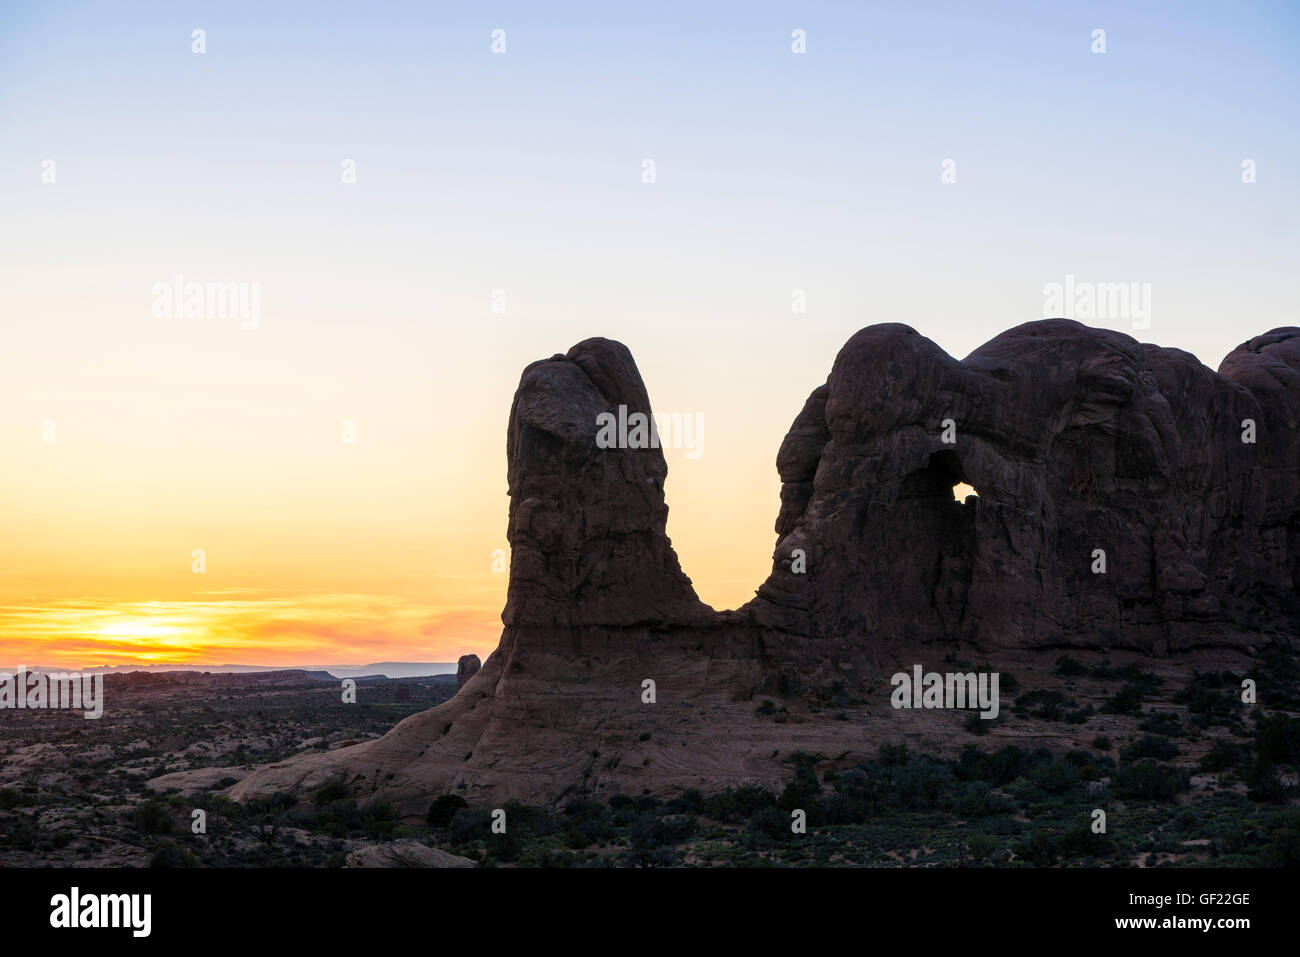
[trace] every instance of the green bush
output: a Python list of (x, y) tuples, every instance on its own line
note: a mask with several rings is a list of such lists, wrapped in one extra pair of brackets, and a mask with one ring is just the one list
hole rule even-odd
[[(611, 842), (617, 837), (617, 830), (614, 824), (614, 816), (609, 807), (594, 801), (575, 801), (566, 806), (565, 810), (567, 827), (566, 834), (572, 848), (572, 841), (580, 839), (585, 842), (580, 846), (585, 847), (594, 844)], [(697, 790), (694, 795), (700, 795)]]
[(773, 840), (782, 840), (792, 835), (791, 826), (792, 819), (789, 812), (773, 807), (769, 807), (755, 812), (748, 822), (748, 827), (751, 832), (762, 835)]
[(350, 793), (344, 781), (339, 777), (330, 781), (314, 792), (313, 799), (315, 805), (319, 807), (327, 805), (337, 800), (349, 797)]
[(1108, 775), (1114, 768), (1114, 762), (1107, 754), (1095, 755), (1080, 749), (1072, 749), (1065, 757), (1065, 761), (1077, 769), (1079, 777), (1084, 780), (1094, 781)]
[(149, 866), (153, 868), (174, 868), (195, 866), (197, 860), (191, 852), (170, 840), (163, 840), (158, 846), (151, 858)]
[(1033, 717), (1049, 721), (1058, 721), (1064, 719), (1068, 708), (1076, 707), (1076, 703), (1060, 691), (1041, 689), (1025, 693), (1016, 699), (1014, 710), (1017, 715), (1029, 714)]
[(978, 776), (996, 785), (1009, 784), (1017, 778), (1027, 776), (1034, 767), (1045, 760), (1051, 761), (1051, 754), (1046, 751), (1031, 753), (1017, 746), (1012, 745), (1003, 748), (987, 756), (982, 765)]
[(1088, 670), (1086, 666), (1069, 656), (1065, 655), (1057, 658), (1055, 673), (1059, 676), (1066, 677), (1079, 676), (1087, 674)]
[(468, 807), (468, 803), (462, 796), (452, 794), (438, 796), (431, 804), (426, 815), (426, 821), (430, 826), (438, 828), (445, 828), (449, 826), (454, 815), (457, 811)]
[(965, 719), (963, 723), (963, 728), (968, 732), (975, 735), (980, 736), (987, 734), (995, 720), (984, 719), (976, 712), (972, 711)]
[(1144, 799), (1169, 800), (1189, 785), (1189, 776), (1187, 772), (1172, 766), (1160, 764), (1145, 758), (1117, 772), (1112, 778), (1112, 787), (1121, 799)]
[(1120, 751), (1120, 759), (1122, 764), (1128, 764), (1143, 758), (1150, 758), (1160, 761), (1167, 761), (1177, 756), (1180, 752), (1179, 748), (1171, 741), (1150, 735), (1145, 735)]
[(525, 849), (523, 843), (514, 829), (508, 827), (505, 833), (488, 834), (486, 849), (486, 854), (497, 861), (510, 863), (518, 859)]
[(364, 829), (367, 836), (373, 839), (382, 840), (393, 840), (393, 833), (397, 826), (397, 815), (395, 810), (389, 802), (381, 800), (376, 800), (367, 805), (363, 811)]
[(1247, 757), (1246, 749), (1242, 745), (1221, 739), (1215, 743), (1199, 762), (1199, 770), (1206, 772), (1220, 772), (1240, 765)]
[(1132, 714), (1140, 711), (1143, 698), (1143, 693), (1140, 685), (1132, 683), (1127, 683), (1107, 702), (1106, 711), (1117, 714)]
[(1257, 754), (1274, 762), (1285, 764), (1293, 764), (1300, 763), (1300, 718), (1295, 718), (1284, 715), (1275, 715), (1270, 717), (1260, 718), (1257, 722), (1255, 738), (1255, 745)]
[(979, 781), (959, 781), (944, 794), (944, 805), (958, 816), (964, 819), (989, 817), (994, 815), (1015, 813), (1016, 807), (1014, 802)]
[(1287, 789), (1282, 782), (1272, 761), (1266, 755), (1259, 755), (1251, 763), (1244, 777), (1248, 788), (1248, 796), (1251, 800), (1261, 803), (1283, 803), (1287, 798)]
[(1038, 765), (1031, 773), (1029, 779), (1038, 787), (1051, 794), (1062, 794), (1077, 785), (1079, 777), (1078, 772), (1073, 765), (1065, 761), (1049, 761)]
[(1290, 809), (1270, 815), (1265, 822), (1269, 840), (1260, 848), (1259, 861), (1262, 866), (1295, 868), (1300, 866), (1300, 809)]
[(363, 829), (365, 824), (363, 813), (352, 799), (337, 799), (319, 811), (319, 819), (322, 826), (328, 834), (339, 837), (343, 837)]
[(137, 807), (132, 815), (135, 828), (142, 834), (154, 835), (171, 833), (175, 827), (170, 812), (165, 804), (157, 800), (152, 800)]
[(1090, 821), (1080, 821), (1066, 830), (1057, 841), (1057, 847), (1062, 856), (1072, 858), (1108, 857), (1114, 854), (1117, 848), (1115, 842), (1104, 834), (1094, 833)]
[(675, 865), (680, 858), (674, 844), (688, 834), (693, 822), (687, 826), (671, 823), (646, 813), (630, 827), (628, 834), (628, 849), (623, 858), (625, 862), (638, 867), (665, 867)]
[(998, 847), (998, 843), (996, 839), (984, 833), (977, 833), (970, 836), (966, 842), (966, 848), (972, 859), (978, 862), (988, 859)]
[(1014, 842), (1011, 848), (1017, 858), (1037, 866), (1050, 866), (1056, 863), (1059, 855), (1055, 840), (1045, 831), (1039, 830), (1030, 834), (1025, 840)]
[(879, 746), (877, 761), (881, 766), (888, 767), (906, 764), (911, 756), (906, 743), (893, 744), (889, 743), (883, 743)]
[(1168, 737), (1179, 737), (1184, 735), (1185, 731), (1177, 715), (1171, 712), (1154, 712), (1149, 712), (1139, 726), (1140, 730)]
[(680, 796), (668, 802), (667, 807), (671, 813), (684, 813), (699, 814), (705, 811), (705, 802), (702, 792), (698, 789), (686, 789)]
[(466, 844), (479, 840), (486, 840), (490, 832), (490, 815), (487, 809), (477, 809), (465, 808), (454, 811), (448, 826), (448, 839), (455, 844)]
[(774, 806), (777, 798), (764, 788), (753, 785), (747, 785), (737, 789), (728, 789), (705, 799), (705, 811), (708, 816), (726, 822), (737, 822), (747, 820), (760, 808)]

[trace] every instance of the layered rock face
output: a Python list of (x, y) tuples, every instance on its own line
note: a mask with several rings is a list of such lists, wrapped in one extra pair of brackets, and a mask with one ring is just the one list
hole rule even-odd
[(563, 354), (527, 366), (515, 397), (508, 428), (509, 538), (512, 550), (509, 589), (503, 620), (507, 628), (570, 629), (701, 623), (711, 611), (699, 601), (665, 534), (667, 511), (663, 491), (668, 468), (660, 448), (600, 448), (597, 442), (600, 415), (650, 416), (652, 406), (628, 348), (606, 339), (589, 339)]
[[(1295, 634), (1300, 554), (1294, 542), (1300, 516), (1296, 431), (1300, 405), (1300, 330), (1277, 330), (1241, 345), (1215, 374), (1186, 352), (1139, 344), (1124, 334), (1087, 328), (1069, 320), (1048, 320), (1010, 329), (959, 363), (909, 327), (877, 325), (857, 333), (839, 354), (827, 384), (812, 393), (777, 455), (783, 485), (775, 568), (750, 609), (757, 620), (783, 632), (842, 641), (849, 656), (858, 642), (967, 644), (983, 649), (1064, 646), (1126, 648), (1156, 654), (1199, 646), (1258, 647)], [(979, 496), (959, 505), (951, 493), (956, 481), (973, 485)], [(792, 571), (794, 550), (805, 552), (806, 573)]]
[[(826, 384), (813, 391), (777, 454), (782, 487), (773, 572), (750, 603), (733, 612), (714, 612), (698, 600), (666, 536), (665, 461), (659, 448), (602, 448), (596, 439), (601, 414), (650, 414), (649, 397), (626, 347), (595, 338), (524, 370), (507, 430), (511, 575), (501, 644), (451, 701), (404, 721), (382, 739), (261, 769), (230, 789), (236, 798), (317, 787), (336, 777), (420, 815), (433, 797), (453, 790), (475, 800), (559, 801), (568, 797), (775, 782), (789, 773), (779, 762), (793, 750), (843, 754), (874, 749), (894, 713), (863, 708), (848, 726), (807, 708), (780, 724), (757, 721), (752, 698), (761, 693), (794, 698), (831, 685), (884, 703), (890, 662), (962, 649), (1009, 658), (1047, 648), (1088, 647), (1163, 656), (1195, 649), (1227, 649), (1244, 654), (1292, 641), (1300, 622), (1300, 443), (1300, 329), (1275, 330), (1241, 345), (1214, 373), (1188, 354), (1064, 320), (1045, 320), (1010, 329), (959, 363), (909, 327), (893, 324), (864, 328), (842, 348)], [(956, 482), (973, 484), (979, 496), (954, 501)]]

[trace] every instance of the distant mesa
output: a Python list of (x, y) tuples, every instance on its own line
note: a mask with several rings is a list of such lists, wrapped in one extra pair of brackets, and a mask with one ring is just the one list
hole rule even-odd
[(477, 655), (473, 654), (468, 654), (460, 657), (458, 663), (456, 675), (458, 687), (463, 687), (465, 683), (479, 671), (481, 667), (481, 662)]
[[(391, 800), (404, 814), (423, 815), (433, 797), (454, 791), (473, 803), (515, 798), (532, 802), (784, 782), (791, 752), (858, 757), (903, 734), (919, 747), (952, 748), (953, 716), (891, 710), (888, 704), (891, 671), (949, 655), (1013, 666), (1068, 647), (1147, 658), (1188, 670), (1206, 656), (1243, 662), (1270, 647), (1293, 648), (1300, 629), (1300, 328), (1276, 329), (1240, 345), (1213, 372), (1188, 353), (1058, 318), (1013, 327), (959, 361), (906, 325), (884, 323), (861, 330), (840, 350), (826, 383), (813, 390), (775, 455), (781, 488), (772, 571), (749, 604), (720, 613), (700, 602), (666, 535), (665, 460), (659, 448), (597, 448), (597, 416), (621, 405), (649, 415), (649, 397), (628, 348), (600, 337), (526, 367), (515, 395), (506, 438), (511, 570), (500, 645), (452, 700), (403, 721), (381, 739), (260, 769), (229, 789), (237, 799), (316, 788), (342, 775), (357, 789)], [(779, 700), (781, 723), (755, 713), (758, 696)], [(960, 484), (979, 494), (953, 501)]]

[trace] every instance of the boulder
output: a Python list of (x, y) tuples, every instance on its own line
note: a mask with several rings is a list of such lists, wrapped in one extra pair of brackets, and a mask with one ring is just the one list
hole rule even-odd
[(377, 844), (367, 844), (350, 851), (343, 866), (351, 868), (385, 868), (408, 867), (439, 868), (464, 868), (477, 866), (476, 861), (424, 845), (412, 839), (403, 839), (392, 842)]

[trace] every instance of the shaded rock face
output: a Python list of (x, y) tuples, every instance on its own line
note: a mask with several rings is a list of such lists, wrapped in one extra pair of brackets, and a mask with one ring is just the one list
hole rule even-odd
[[(1066, 645), (1130, 649), (1157, 654), (1198, 646), (1258, 647), (1295, 634), (1298, 518), (1296, 418), (1300, 410), (1300, 330), (1276, 330), (1238, 347), (1215, 374), (1186, 352), (1139, 344), (1123, 334), (1087, 328), (1069, 320), (1050, 320), (1013, 328), (958, 362), (905, 325), (872, 326), (855, 335), (839, 354), (827, 384), (811, 395), (777, 456), (783, 487), (774, 570), (750, 609), (756, 620), (786, 633), (829, 639), (849, 654), (864, 638), (879, 648), (899, 641), (1011, 649)], [(980, 496), (962, 505), (953, 500), (952, 485), (972, 484)], [(806, 553), (806, 574), (792, 571), (794, 549)], [(1256, 422), (1256, 442), (1243, 442), (1244, 420)]]
[(508, 597), (502, 620), (509, 627), (556, 627), (660, 625), (703, 622), (711, 612), (696, 596), (664, 531), (668, 510), (664, 500), (665, 461), (660, 448), (599, 448), (597, 420), (603, 412), (650, 415), (650, 401), (629, 350), (620, 343), (598, 338), (581, 342), (564, 355), (533, 363), (525, 369), (512, 408), (507, 437), (511, 563)]
[(478, 866), (473, 860), (423, 845), (412, 839), (404, 839), (384, 844), (367, 844), (348, 853), (344, 866), (350, 868), (470, 868)]
[[(812, 392), (776, 455), (782, 486), (772, 573), (747, 606), (719, 614), (699, 601), (666, 536), (665, 461), (659, 448), (598, 448), (598, 415), (651, 411), (647, 392), (626, 347), (594, 338), (525, 369), (514, 401), (507, 435), (511, 572), (501, 644), (451, 701), (405, 720), (382, 739), (257, 770), (229, 789), (236, 799), (318, 787), (342, 775), (352, 788), (394, 801), (406, 814), (423, 815), (433, 797), (455, 791), (473, 802), (514, 798), (531, 802), (784, 781), (789, 753), (865, 754), (900, 727), (887, 703), (892, 666), (971, 650), (1005, 663), (1050, 648), (1077, 647), (1161, 656), (1207, 649), (1247, 655), (1273, 644), (1290, 644), (1300, 625), (1300, 445), (1300, 329), (1278, 329), (1240, 345), (1214, 373), (1188, 354), (1066, 320), (1045, 320), (1010, 329), (959, 362), (905, 325), (864, 328), (841, 349), (827, 382)], [(846, 725), (815, 708), (790, 707), (781, 723), (759, 721), (752, 699), (761, 693), (792, 701), (831, 685), (869, 702)], [(951, 741), (951, 725), (919, 715), (905, 727), (918, 746)], [(954, 501), (958, 481), (973, 485), (979, 496)]]
[(458, 661), (458, 665), (456, 675), (457, 679), (458, 689), (464, 685), (470, 678), (480, 670), (481, 666), (481, 662), (477, 655), (473, 654), (468, 654), (460, 657)]

